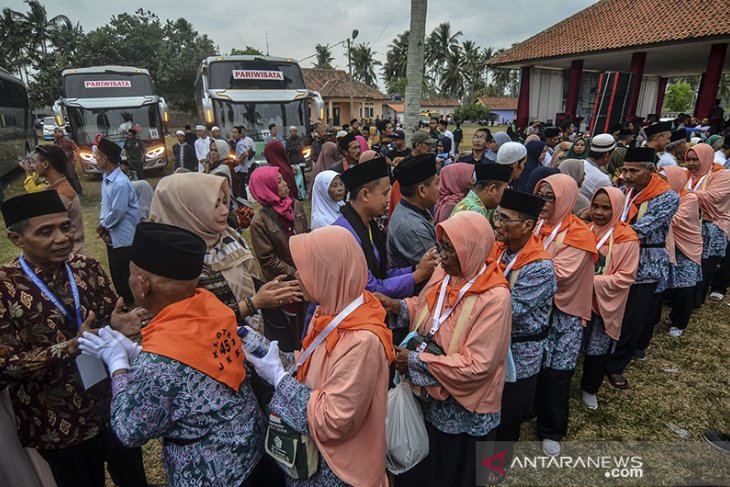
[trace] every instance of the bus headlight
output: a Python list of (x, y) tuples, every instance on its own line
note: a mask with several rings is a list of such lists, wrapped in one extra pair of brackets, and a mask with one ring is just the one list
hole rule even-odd
[(305, 159), (309, 159), (311, 156), (312, 152), (312, 148), (310, 147), (305, 147), (302, 151), (303, 156)]
[(86, 152), (82, 151), (79, 155), (80, 158), (83, 162), (92, 164), (96, 165), (96, 160), (94, 154), (90, 152)]
[(157, 146), (146, 151), (146, 155), (145, 153), (146, 158), (151, 159), (155, 159), (161, 156), (165, 153), (165, 147), (163, 146)]

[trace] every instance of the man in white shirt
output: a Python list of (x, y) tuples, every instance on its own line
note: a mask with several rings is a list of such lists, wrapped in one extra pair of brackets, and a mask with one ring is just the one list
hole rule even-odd
[(679, 163), (684, 161), (684, 154), (686, 150), (686, 130), (682, 128), (672, 132), (669, 144), (666, 145), (665, 151), (659, 158), (657, 165), (657, 169), (667, 166), (677, 166)]
[(579, 192), (590, 200), (597, 189), (603, 187), (608, 187), (612, 186), (611, 179), (606, 173), (602, 172), (600, 168), (607, 166), (611, 160), (616, 146), (616, 142), (613, 136), (607, 133), (597, 135), (591, 139), (589, 155), (584, 164), (585, 178)]
[(236, 172), (248, 174), (251, 166), (255, 159), (255, 146), (253, 140), (246, 135), (245, 127), (241, 126), (236, 127), (237, 132), (234, 136), (236, 140), (235, 159), (238, 164), (235, 169)]
[(194, 144), (195, 153), (198, 161), (198, 171), (203, 173), (205, 164), (208, 158), (210, 150), (211, 140), (207, 133), (206, 127), (202, 125), (197, 125), (196, 129), (198, 137)]
[(448, 127), (448, 122), (445, 120), (440, 120), (438, 123), (438, 130), (440, 135), (448, 137), (451, 141), (451, 148), (450, 153), (453, 157), (455, 154), (455, 149), (454, 136), (452, 132), (448, 130), (447, 125)]
[(722, 146), (719, 150), (715, 152), (714, 161), (716, 163), (722, 165), (730, 170), (730, 134), (724, 138), (724, 142)]

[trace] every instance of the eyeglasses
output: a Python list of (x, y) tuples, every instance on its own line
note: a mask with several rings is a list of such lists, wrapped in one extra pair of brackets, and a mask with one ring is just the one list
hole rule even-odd
[(686, 157), (685, 160), (686, 162), (691, 161), (698, 161), (700, 160), (696, 157)]
[(482, 135), (475, 135), (473, 136), (473, 140), (476, 139), (481, 139), (486, 140), (487, 138), (486, 136)]
[(495, 223), (499, 222), (503, 223), (522, 222), (526, 220), (523, 218), (513, 219), (509, 219), (502, 217), (502, 216), (499, 212), (495, 212), (493, 215), (493, 220)]
[(45, 148), (41, 145), (37, 145), (35, 148), (35, 151), (40, 153), (45, 154), (47, 153), (47, 149)]
[(436, 249), (439, 254), (446, 254), (455, 255), (456, 251), (455, 251), (454, 247), (440, 243), (436, 242)]
[(542, 193), (539, 192), (535, 194), (537, 195), (540, 199), (541, 198), (547, 202), (555, 202), (556, 199), (554, 195), (549, 195)]

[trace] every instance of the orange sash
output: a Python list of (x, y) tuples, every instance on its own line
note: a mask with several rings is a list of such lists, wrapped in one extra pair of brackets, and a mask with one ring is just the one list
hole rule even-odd
[[(583, 221), (570, 212), (563, 220), (558, 234), (565, 232), (563, 240), (563, 244), (577, 248), (593, 254), (594, 261), (598, 259), (598, 253), (596, 247), (597, 243), (595, 235)], [(540, 231), (540, 237), (543, 239), (550, 235), (554, 228), (546, 223), (544, 223)]]
[[(395, 358), (395, 352), (392, 341), (392, 333), (385, 324), (386, 311), (375, 297), (370, 292), (364, 291), (364, 303), (347, 316), (327, 337), (325, 341), (327, 352), (331, 353), (339, 339), (339, 333), (344, 330), (367, 330), (377, 335), (383, 346), (390, 365)], [(307, 348), (335, 317), (331, 315), (320, 315), (316, 313), (309, 327), (309, 331), (302, 343), (302, 350)], [(303, 382), (308, 372), (312, 357), (311, 354), (297, 371), (297, 381)]]
[[(549, 260), (550, 258), (546, 251), (544, 250), (543, 245), (538, 237), (532, 234), (530, 238), (520, 251), (514, 264), (511, 270), (517, 270), (530, 263), (542, 260)], [(501, 271), (504, 272), (508, 265), (501, 262), (500, 258), (506, 248), (506, 244), (501, 242), (497, 242), (492, 249), (491, 258), (498, 262)]]
[(142, 349), (146, 352), (153, 353), (173, 359), (201, 372), (238, 392), (245, 377), (244, 355), (237, 332), (237, 324), (234, 312), (209, 291), (198, 288), (192, 297), (165, 307), (142, 331)]
[(640, 191), (633, 203), (629, 209), (629, 213), (627, 219), (630, 223), (639, 212), (639, 208), (641, 204), (650, 200), (666, 192), (671, 190), (670, 185), (654, 172), (650, 181), (644, 189)]
[[(487, 269), (476, 279), (470, 289), (464, 294), (463, 298), (473, 294), (480, 294), (494, 287), (503, 286), (508, 288), (508, 283), (500, 270), (497, 261), (490, 258), (486, 261)], [(457, 285), (447, 285), (446, 296), (444, 300), (444, 306), (447, 308), (452, 306), (464, 284), (464, 283)], [(433, 285), (425, 298), (428, 306), (429, 311), (435, 308), (438, 296), (441, 286), (441, 281)]]
[(612, 235), (615, 244), (620, 243), (632, 241), (640, 241), (638, 236), (628, 223), (619, 221), (614, 225), (614, 230)]

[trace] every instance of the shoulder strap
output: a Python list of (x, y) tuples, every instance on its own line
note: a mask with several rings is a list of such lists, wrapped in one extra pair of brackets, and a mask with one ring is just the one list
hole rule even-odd
[(509, 282), (510, 290), (512, 290), (518, 278), (521, 268), (514, 271), (512, 271), (510, 277)]
[(646, 213), (648, 209), (648, 201), (646, 201), (641, 204), (639, 208), (639, 211), (636, 217), (636, 221), (640, 220)]
[(477, 294), (472, 294), (465, 298), (458, 320), (446, 354), (450, 354), (458, 352), (461, 337), (468, 323), (472, 323), (470, 319), (472, 310), (478, 296)]
[(567, 229), (558, 234), (555, 244), (555, 253), (553, 257), (557, 255), (560, 249), (561, 248), (567, 232)]
[(411, 331), (415, 331), (418, 330), (423, 323), (427, 317), (429, 312), (428, 306), (426, 304), (421, 310), (417, 317), (417, 318), (414, 323), (414, 326)]

